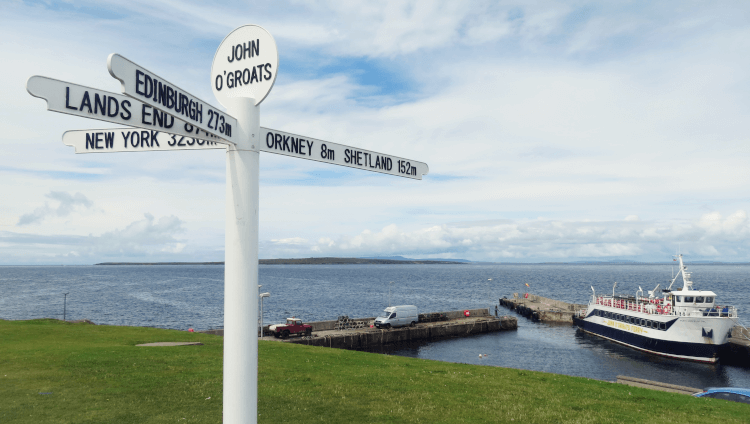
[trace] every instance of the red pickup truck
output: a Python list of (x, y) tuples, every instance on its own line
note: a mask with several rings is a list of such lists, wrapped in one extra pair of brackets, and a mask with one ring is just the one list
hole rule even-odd
[(310, 336), (312, 333), (312, 326), (307, 324), (303, 324), (301, 319), (296, 318), (287, 318), (286, 324), (277, 324), (269, 326), (269, 331), (271, 331), (276, 338), (287, 338), (291, 335), (297, 334), (301, 336)]

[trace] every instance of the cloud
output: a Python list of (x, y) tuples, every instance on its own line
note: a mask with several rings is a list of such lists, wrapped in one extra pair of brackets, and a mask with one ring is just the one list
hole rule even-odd
[(16, 225), (21, 226), (39, 223), (49, 217), (65, 217), (76, 211), (86, 210), (93, 207), (93, 202), (80, 192), (78, 192), (72, 195), (66, 192), (55, 191), (51, 191), (44, 196), (57, 203), (57, 206), (52, 206), (46, 201), (44, 206), (37, 208), (32, 213), (23, 214)]
[[(77, 263), (89, 263), (103, 261), (137, 261), (152, 262), (189, 257), (196, 253), (185, 248), (190, 245), (185, 240), (179, 239), (178, 235), (184, 232), (183, 221), (175, 216), (165, 216), (158, 218), (147, 212), (142, 219), (134, 221), (124, 227), (109, 231), (99, 235), (50, 235), (28, 234), (5, 231), (0, 231), (0, 250), (3, 258), (2, 263), (23, 263), (24, 259), (29, 263), (42, 263), (67, 259)], [(196, 260), (210, 256), (212, 252), (199, 252)]]
[(745, 260), (750, 248), (750, 225), (745, 211), (738, 211), (724, 218), (717, 212), (709, 213), (691, 221), (642, 221), (632, 215), (616, 221), (504, 220), (456, 223), (432, 226), (416, 230), (406, 231), (393, 224), (386, 226), (376, 233), (366, 229), (357, 235), (334, 238), (324, 237), (315, 242), (299, 239), (292, 244), (298, 249), (290, 249), (292, 243), (287, 243), (284, 250), (287, 254), (325, 256), (403, 255), (413, 257), (437, 257), (500, 261), (531, 261), (609, 258), (651, 261), (665, 260), (681, 246), (682, 252), (716, 260)]

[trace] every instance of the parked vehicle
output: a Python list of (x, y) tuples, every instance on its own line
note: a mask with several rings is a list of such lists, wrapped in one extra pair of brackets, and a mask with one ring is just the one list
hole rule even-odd
[(710, 388), (702, 392), (694, 394), (695, 397), (703, 397), (727, 400), (732, 401), (750, 404), (750, 389), (734, 388), (728, 387), (730, 388)]
[(312, 333), (312, 326), (307, 324), (303, 324), (302, 320), (298, 318), (293, 317), (291, 318), (287, 318), (286, 324), (277, 324), (269, 326), (269, 331), (271, 331), (276, 338), (287, 338), (291, 335), (310, 336)]
[(397, 306), (387, 307), (376, 319), (374, 323), (375, 327), (380, 328), (386, 328), (406, 326), (414, 326), (418, 321), (418, 316), (417, 307), (413, 305), (401, 305)]

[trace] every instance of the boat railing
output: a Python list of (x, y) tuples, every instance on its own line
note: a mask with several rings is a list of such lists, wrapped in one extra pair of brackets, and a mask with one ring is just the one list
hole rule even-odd
[(601, 296), (597, 296), (594, 303), (601, 305), (629, 311), (643, 313), (651, 315), (674, 315), (675, 313), (670, 303), (665, 303), (660, 299), (635, 299), (631, 300), (623, 297)]
[(738, 318), (738, 310), (732, 306), (722, 306), (718, 305), (704, 310), (697, 309), (673, 308), (671, 304), (658, 298), (648, 299), (643, 298), (631, 300), (623, 297), (614, 297), (604, 295), (596, 297), (595, 303), (599, 305), (611, 307), (624, 310), (652, 315), (696, 316), (721, 317)]

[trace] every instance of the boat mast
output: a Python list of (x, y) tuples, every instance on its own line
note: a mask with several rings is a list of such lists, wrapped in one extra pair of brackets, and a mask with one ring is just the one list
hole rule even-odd
[(690, 279), (691, 273), (687, 272), (687, 267), (683, 264), (682, 253), (676, 256), (679, 260), (680, 270), (677, 275), (675, 275), (668, 289), (671, 290), (672, 286), (680, 275), (682, 276), (684, 285), (683, 290), (687, 291), (692, 289), (692, 282)]

